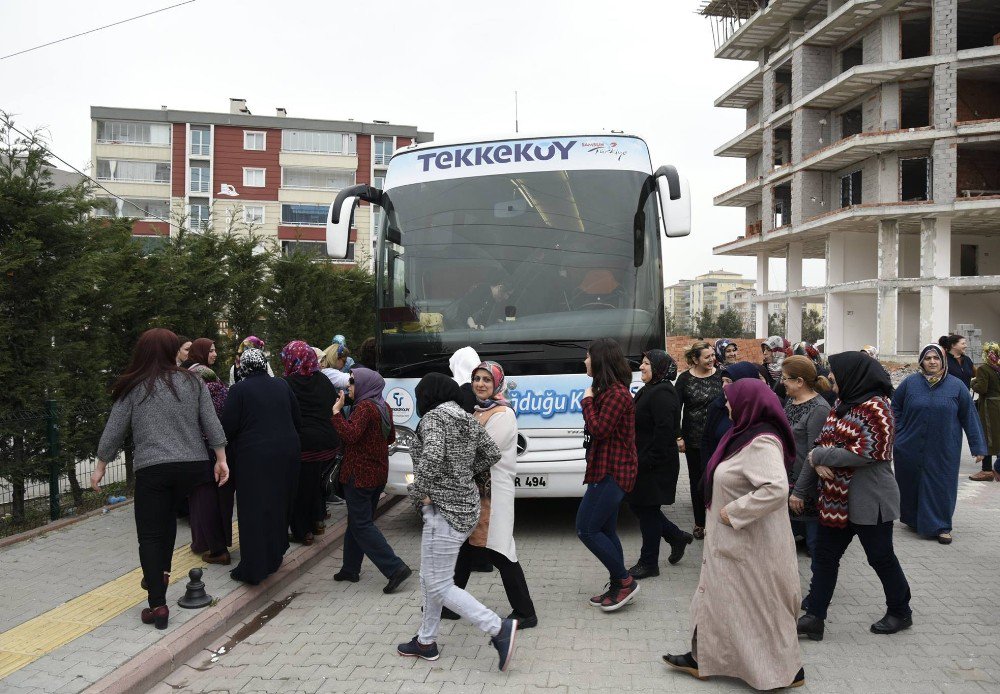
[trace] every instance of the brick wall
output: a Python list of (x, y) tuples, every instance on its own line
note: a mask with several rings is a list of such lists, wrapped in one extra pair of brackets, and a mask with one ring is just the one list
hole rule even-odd
[(934, 55), (942, 55), (954, 53), (957, 49), (957, 35), (958, 31), (957, 20), (957, 0), (933, 0), (932, 15), (932, 50)]
[(883, 57), (882, 46), (882, 28), (880, 23), (875, 23), (871, 27), (864, 35), (862, 41), (864, 65), (882, 62)]
[(957, 180), (957, 150), (954, 142), (939, 140), (932, 145), (933, 169), (933, 185), (934, 199), (936, 203), (949, 203), (954, 201), (958, 187)]
[(1000, 190), (1000, 152), (987, 150), (959, 149), (957, 159), (957, 191), (968, 190)]
[[(281, 170), (279, 159), (282, 139), (280, 129), (245, 128), (249, 130), (265, 132), (265, 151), (244, 150), (244, 128), (235, 126), (215, 126), (214, 135), (213, 185), (217, 191), (222, 183), (234, 185), (240, 194), (239, 201), (277, 201), (281, 180)], [(249, 187), (244, 185), (243, 167), (265, 169), (265, 185), (261, 187)]]
[(183, 198), (186, 194), (186, 162), (187, 158), (186, 151), (186, 125), (182, 123), (175, 123), (172, 127), (172, 148), (171, 157), (172, 161), (171, 172), (171, 183), (172, 197)]
[(1000, 83), (958, 78), (957, 83), (957, 122), (1000, 118)]
[(793, 81), (792, 85), (793, 101), (800, 99), (828, 81), (833, 77), (833, 49), (825, 47), (803, 46), (793, 54)]

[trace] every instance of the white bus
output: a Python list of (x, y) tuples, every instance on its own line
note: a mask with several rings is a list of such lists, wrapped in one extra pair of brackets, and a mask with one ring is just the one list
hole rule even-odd
[(581, 399), (588, 382), (583, 362), (587, 345), (597, 337), (615, 338), (622, 346), (634, 369), (633, 393), (639, 384), (637, 369), (644, 351), (665, 346), (661, 231), (670, 238), (690, 232), (690, 203), (687, 186), (672, 165), (653, 169), (646, 143), (639, 137), (620, 134), (584, 135), (524, 137), (452, 144), (426, 143), (399, 150), (391, 159), (382, 191), (363, 184), (342, 190), (330, 208), (327, 227), (328, 254), (337, 258), (346, 255), (351, 218), (360, 199), (381, 207), (376, 250), (376, 314), (377, 368), (386, 380), (385, 398), (392, 410), (398, 439), (391, 451), (387, 493), (404, 494), (413, 472), (408, 449), (418, 422), (413, 387), (429, 371), (449, 373), (449, 358), (457, 349), (471, 345), (482, 358), (502, 363), (519, 425), (517, 495), (527, 497), (582, 497), (585, 464)]

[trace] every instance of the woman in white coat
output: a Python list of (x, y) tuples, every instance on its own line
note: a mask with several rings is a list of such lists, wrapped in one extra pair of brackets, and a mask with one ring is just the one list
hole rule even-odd
[[(517, 560), (513, 535), (516, 462), (517, 421), (514, 411), (504, 398), (505, 378), (503, 368), (497, 362), (483, 361), (472, 371), (472, 386), (477, 402), (473, 416), (482, 424), (501, 452), (501, 460), (490, 469), (488, 480), (483, 480), (483, 503), (479, 523), (460, 551), (455, 570), (455, 584), (463, 588), (467, 585), (474, 562), (484, 554), (500, 572), (505, 591), (513, 609), (510, 618), (517, 619), (519, 630), (537, 626), (537, 618), (523, 571)], [(446, 610), (442, 616), (450, 618)]]

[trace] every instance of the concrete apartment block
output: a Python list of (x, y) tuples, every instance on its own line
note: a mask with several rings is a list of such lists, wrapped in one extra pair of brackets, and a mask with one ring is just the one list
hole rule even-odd
[[(764, 337), (767, 313), (776, 303), (786, 306), (788, 339), (795, 340), (801, 335), (800, 308), (819, 301), (825, 306), (827, 351), (836, 352), (876, 343), (884, 356), (905, 358), (946, 332), (980, 330), (984, 339), (1000, 339), (1000, 2), (995, 0), (704, 0), (700, 12), (710, 19), (718, 58), (749, 61), (753, 70), (714, 102), (717, 107), (746, 109), (746, 130), (716, 150), (717, 155), (746, 159), (747, 181), (715, 197), (715, 205), (745, 208), (745, 230), (714, 250), (719, 255), (751, 256), (757, 258), (756, 305), (758, 336)], [(802, 286), (803, 259), (826, 260), (825, 286)], [(786, 259), (786, 290), (769, 291), (768, 260)]]
[[(162, 108), (158, 110), (92, 106), (91, 111), (92, 166), (105, 191), (98, 191), (108, 205), (100, 214), (133, 218), (132, 233), (151, 249), (162, 243), (163, 238), (185, 229), (198, 231), (211, 226), (217, 230), (253, 233), (279, 244), (283, 252), (325, 253), (325, 222), (328, 208), (341, 188), (361, 182), (381, 186), (391, 154), (400, 148), (431, 140), (434, 135), (411, 126), (349, 120), (324, 120), (289, 117), (285, 108), (277, 108), (274, 115), (252, 115), (245, 99), (230, 99), (229, 112), (194, 112)], [(355, 212), (345, 263), (372, 261), (381, 212), (365, 203)]]

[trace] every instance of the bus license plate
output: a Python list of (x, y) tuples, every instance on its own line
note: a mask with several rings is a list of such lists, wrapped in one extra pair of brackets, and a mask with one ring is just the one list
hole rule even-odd
[(547, 475), (543, 474), (539, 475), (519, 475), (521, 474), (515, 476), (515, 488), (538, 488), (547, 487)]

